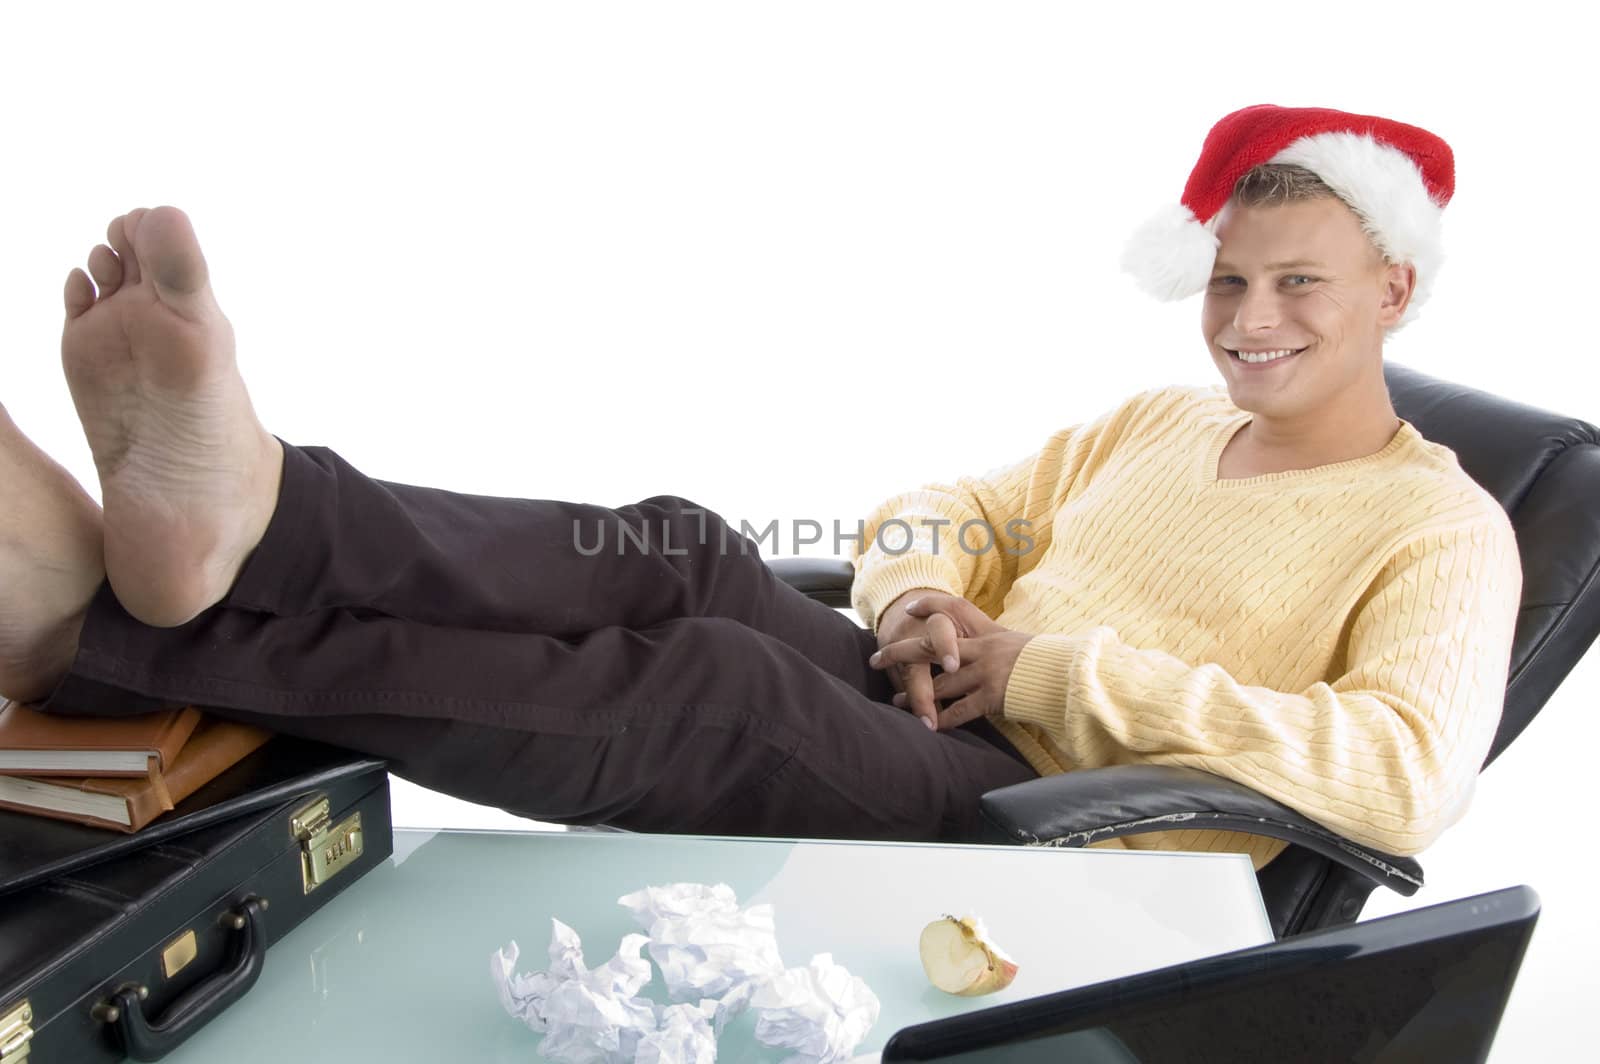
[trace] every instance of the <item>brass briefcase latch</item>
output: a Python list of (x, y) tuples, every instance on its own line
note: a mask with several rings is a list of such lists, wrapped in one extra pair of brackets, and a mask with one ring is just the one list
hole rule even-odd
[(24, 1000), (0, 1014), (0, 1062), (7, 1064), (16, 1064), (27, 1059), (30, 1051), (30, 1043), (34, 1032), (31, 1025), (33, 1017), (29, 1000)]
[(292, 817), (291, 828), (301, 845), (303, 892), (309, 893), (359, 858), (364, 849), (360, 813), (356, 811), (337, 825), (331, 825), (330, 808), (327, 798), (319, 798), (303, 808)]

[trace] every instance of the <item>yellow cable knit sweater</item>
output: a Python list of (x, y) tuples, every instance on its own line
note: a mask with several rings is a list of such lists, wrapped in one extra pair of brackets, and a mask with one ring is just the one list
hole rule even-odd
[[(1419, 852), (1463, 812), (1499, 720), (1522, 586), (1514, 532), (1502, 508), (1460, 469), (1453, 451), (1425, 440), (1408, 421), (1380, 452), (1352, 461), (1240, 479), (1217, 479), (1217, 461), (1226, 443), (1250, 419), (1219, 386), (1147, 390), (1096, 420), (1056, 432), (1036, 455), (986, 474), (896, 495), (871, 513), (856, 555), (852, 605), (873, 629), (882, 610), (908, 589), (930, 588), (964, 596), (1006, 627), (1036, 634), (1016, 661), (997, 726), (1041, 774), (1130, 762), (1196, 767), (1247, 784), (1349, 838), (1399, 855)], [(1258, 869), (1284, 848), (1274, 839), (1213, 831), (1169, 831), (1107, 841), (1116, 847), (1247, 852)]]

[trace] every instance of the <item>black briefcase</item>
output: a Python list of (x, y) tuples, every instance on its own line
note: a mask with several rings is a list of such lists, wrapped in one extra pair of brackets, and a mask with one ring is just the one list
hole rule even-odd
[(252, 987), (261, 970), (266, 949), (393, 851), (387, 776), (381, 764), (352, 756), (349, 774), (329, 773), (316, 791), (164, 841), (0, 898), (0, 1064), (57, 1064), (159, 1059)]

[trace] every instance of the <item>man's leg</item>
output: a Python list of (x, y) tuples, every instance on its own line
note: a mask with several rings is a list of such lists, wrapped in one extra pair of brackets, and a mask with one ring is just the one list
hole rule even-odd
[[(863, 664), (874, 644), (844, 618), (780, 584), (741, 537), (731, 536), (714, 515), (687, 514), (681, 500), (661, 498), (617, 511), (571, 504), (489, 499), (370, 481), (323, 449), (297, 452), (267, 432), (256, 417), (235, 362), (232, 330), (209, 288), (207, 266), (188, 219), (172, 208), (119, 216), (88, 259), (89, 272), (73, 271), (66, 284), (62, 363), (102, 483), (106, 577), (131, 616), (158, 627), (183, 624), (233, 591), (235, 604), (286, 615), (333, 607), (371, 610), (445, 626), (572, 636), (609, 624), (648, 626), (676, 616), (728, 616), (790, 643), (819, 666), (871, 693), (882, 680)], [(240, 580), (241, 570), (273, 526), (298, 554), (291, 562), (263, 566), (261, 580)], [(602, 534), (611, 548), (586, 556), (584, 551)]]
[(929, 733), (912, 715), (870, 700), (778, 640), (725, 618), (677, 618), (645, 629), (602, 628), (570, 641), (544, 635), (438, 627), (364, 610), (335, 609), (289, 617), (227, 607), (212, 608), (179, 628), (157, 629), (130, 618), (104, 587), (87, 612), (75, 664), (44, 708), (63, 713), (126, 713), (189, 701), (217, 708), (221, 715), (390, 758), (396, 772), (428, 787), (550, 821), (611, 824), (644, 831), (925, 840), (972, 840), (978, 831), (977, 798), (988, 789), (1034, 778), (1032, 769), (973, 732)]
[[(668, 764), (716, 789), (694, 802), (672, 788), (635, 801), (600, 792), (561, 811), (563, 793), (536, 794), (547, 815), (601, 816), (623, 825), (671, 824), (682, 830), (716, 830), (726, 816), (753, 816), (757, 831), (799, 822), (803, 832), (860, 816), (839, 830), (852, 835), (920, 837), (967, 830), (977, 789), (1033, 775), (1009, 755), (979, 740), (927, 733), (909, 716), (863, 698), (879, 675), (837, 677), (817, 665), (837, 657), (759, 633), (740, 620), (694, 617), (636, 629), (602, 628), (577, 637), (577, 645), (602, 651), (599, 657), (564, 658), (559, 636), (429, 625), (356, 604), (285, 617), (270, 610), (293, 608), (243, 573), (247, 561), (265, 572), (282, 572), (315, 602), (317, 587), (338, 585), (324, 570), (299, 575), (284, 559), (304, 542), (264, 542), (277, 511), (289, 451), (257, 421), (234, 361), (231, 329), (215, 302), (197, 241), (182, 212), (160, 209), (117, 218), (82, 270), (67, 279), (63, 364), (102, 484), (107, 581), (86, 614), (72, 671), (53, 692), (51, 708), (100, 713), (137, 708), (139, 698), (198, 702), (277, 720), (279, 730), (332, 738), (333, 722), (354, 716), (431, 722), (428, 735), (403, 724), (354, 746), (390, 756), (417, 777), (458, 794), (508, 793), (523, 808), (523, 779), (486, 786), (461, 765), (494, 760), (490, 751), (514, 738), (531, 756), (503, 767), (539, 771), (533, 782), (590, 789), (597, 765), (615, 766), (607, 778), (625, 779), (663, 751), (634, 749), (628, 732), (656, 734), (650, 715), (665, 706), (683, 719), (662, 726)], [(691, 742), (706, 729), (692, 719), (747, 721), (729, 733), (766, 738), (767, 760), (733, 774), (733, 751), (753, 744)], [(818, 606), (831, 628), (829, 646), (861, 647), (866, 637)], [(549, 743), (577, 736), (609, 743), (587, 763)], [(681, 621), (691, 631), (720, 634), (662, 641), (646, 635)], [(643, 637), (655, 651), (629, 657), (627, 650)], [(975, 751), (983, 771), (969, 770), (960, 751)], [(761, 797), (792, 777), (799, 789)], [(929, 746), (904, 748), (907, 729)], [(757, 723), (775, 707), (781, 707), (770, 728)], [(439, 767), (445, 750), (456, 752), (455, 766)], [(829, 736), (857, 747), (832, 751)], [(109, 686), (129, 695), (101, 701)], [(772, 642), (763, 656), (751, 640)], [(563, 605), (583, 608), (593, 595)]]
[[(46, 696), (48, 711), (118, 715), (192, 701), (218, 707), (221, 714), (388, 757), (400, 773), (443, 790), (546, 818), (657, 830), (895, 838), (969, 838), (978, 793), (1033, 776), (1017, 759), (972, 733), (930, 735), (907, 714), (875, 702), (786, 644), (726, 618), (681, 618), (641, 630), (609, 626), (574, 640), (433, 626), (361, 609), (330, 609), (288, 618), (224, 604), (180, 626), (160, 629), (132, 619), (100, 577), (100, 517), (88, 497), (0, 413), (0, 476), (9, 492), (0, 533), (0, 691), (30, 700)], [(296, 556), (293, 541), (269, 535), (240, 574), (244, 586)]]
[(335, 608), (368, 610), (439, 626), (576, 637), (606, 626), (641, 628), (684, 617), (730, 618), (789, 644), (819, 667), (881, 701), (893, 694), (882, 673), (865, 665), (877, 641), (845, 617), (781, 582), (760, 558), (757, 546), (711, 511), (675, 496), (659, 496), (616, 509), (575, 502), (476, 496), (370, 479), (328, 449), (285, 444), (277, 508), (257, 548), (223, 603), (288, 616)]

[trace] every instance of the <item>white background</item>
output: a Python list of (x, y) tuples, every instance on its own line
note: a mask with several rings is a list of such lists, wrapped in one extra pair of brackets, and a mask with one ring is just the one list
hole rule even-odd
[[(486, 5), (7, 5), (0, 19), (4, 224), (0, 229), (0, 401), (32, 436), (93, 487), (91, 464), (57, 368), (61, 283), (120, 211), (167, 201), (190, 211), (239, 337), (241, 365), (264, 423), (287, 440), (331, 445), (372, 475), (484, 493), (575, 498), (615, 505), (662, 492), (686, 495), (736, 520), (853, 522), (884, 496), (926, 480), (982, 471), (1032, 452), (1054, 429), (1092, 416), (1145, 386), (1216, 379), (1197, 329), (1198, 303), (1149, 303), (1116, 268), (1124, 235), (1154, 209), (1177, 198), (1207, 127), (1225, 112), (1260, 101), (1380, 113), (1434, 129), (1456, 148), (1460, 190), (1446, 215), (1450, 257), (1432, 302), (1387, 353), (1424, 371), (1591, 420), (1600, 420), (1591, 314), (1595, 245), (1592, 45), (1555, 4), (1516, 3), (1490, 23), (1441, 5), (1113, 5), (818, 2)], [(1589, 1031), (1596, 932), (1588, 779), (1599, 738), (1600, 661), (1591, 653), (1520, 742), (1483, 777), (1473, 812), (1425, 857), (1430, 885), (1414, 899), (1374, 898), (1368, 916), (1526, 881), (1542, 894), (1546, 909), (1501, 1033), (1496, 1060), (1560, 1056)], [(494, 824), (499, 816), (402, 788), (396, 814), (411, 824)]]

